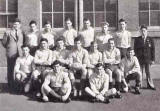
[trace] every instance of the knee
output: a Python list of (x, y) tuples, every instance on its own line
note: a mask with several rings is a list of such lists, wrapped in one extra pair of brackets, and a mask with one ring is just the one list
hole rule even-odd
[(22, 75), (18, 73), (17, 73), (15, 77), (16, 77), (16, 80), (21, 81)]
[(41, 74), (36, 70), (34, 71), (33, 71), (32, 75), (32, 79), (35, 80), (37, 80), (39, 75)]

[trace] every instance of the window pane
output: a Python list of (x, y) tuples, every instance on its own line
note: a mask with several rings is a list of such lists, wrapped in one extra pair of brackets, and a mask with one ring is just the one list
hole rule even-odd
[(95, 0), (95, 11), (104, 11), (104, 0)]
[(68, 18), (68, 16), (71, 20), (74, 28), (75, 26), (75, 24), (74, 13), (65, 13), (65, 18)]
[(51, 12), (52, 10), (52, 0), (42, 0), (42, 11), (45, 12)]
[(117, 22), (117, 18), (115, 13), (106, 13), (106, 20), (110, 25), (108, 26), (112, 27), (116, 27)]
[(16, 17), (17, 19), (17, 15), (9, 15), (8, 18), (8, 27), (11, 28), (12, 26), (12, 24), (14, 21)]
[(0, 28), (7, 28), (7, 16), (5, 16), (1, 15), (0, 18)]
[(88, 18), (91, 22), (91, 25), (94, 26), (93, 21), (93, 13), (84, 13), (84, 18)]
[(160, 0), (150, 0), (150, 6), (151, 10), (160, 10)]
[(143, 25), (144, 24), (148, 26), (149, 26), (149, 12), (140, 12), (139, 17), (139, 25)]
[(83, 6), (84, 10), (85, 11), (93, 11), (93, 0), (83, 0), (83, 4), (84, 8)]
[(44, 23), (47, 21), (50, 21), (52, 24), (52, 14), (42, 14), (42, 24), (44, 27)]
[(139, 0), (139, 10), (149, 10), (149, 4), (148, 0)]
[(95, 16), (95, 27), (100, 27), (101, 23), (104, 22), (104, 13), (96, 13)]
[(53, 23), (55, 28), (59, 28), (63, 27), (63, 14), (61, 13), (56, 13), (53, 15), (53, 19), (54, 23)]
[(151, 11), (150, 24), (152, 26), (160, 26), (160, 11)]
[(6, 0), (0, 0), (0, 12), (6, 12)]
[(65, 11), (68, 12), (74, 12), (75, 0), (64, 0), (65, 2)]
[(18, 5), (17, 0), (8, 0), (8, 11), (11, 12), (17, 12), (17, 9)]
[(117, 0), (106, 0), (106, 11), (117, 11)]
[(63, 12), (63, 0), (53, 0), (53, 11), (56, 12)]

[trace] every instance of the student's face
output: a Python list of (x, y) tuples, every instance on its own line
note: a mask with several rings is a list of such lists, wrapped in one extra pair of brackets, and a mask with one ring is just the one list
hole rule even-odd
[(108, 27), (109, 29), (108, 25), (103, 25), (102, 28), (103, 33), (104, 32), (108, 31)]
[(51, 28), (51, 25), (49, 24), (45, 24), (45, 26), (44, 27), (47, 32), (49, 32)]
[(98, 49), (98, 45), (95, 43), (91, 45), (91, 49), (92, 51), (96, 51)]
[(35, 24), (31, 24), (30, 27), (31, 30), (33, 31), (37, 30), (37, 25)]
[(61, 39), (61, 41), (58, 41), (57, 44), (58, 48), (62, 49), (64, 47), (64, 43)]
[(126, 25), (127, 26), (125, 22), (121, 22), (119, 23), (120, 29), (124, 30), (122, 29), (126, 29)]
[(146, 28), (142, 28), (141, 31), (142, 36), (145, 36), (146, 37), (148, 32)]
[(127, 57), (130, 58), (134, 56), (134, 50), (129, 50), (131, 51), (127, 51)]
[(30, 51), (28, 47), (23, 47), (22, 50), (24, 56), (25, 56), (29, 55), (29, 51)]
[(98, 75), (101, 75), (104, 71), (103, 67), (101, 66), (99, 67), (97, 67), (96, 70)]
[(89, 28), (91, 25), (90, 21), (88, 20), (86, 21), (84, 21), (84, 28)]
[(21, 24), (18, 22), (14, 22), (13, 24), (13, 28), (16, 30), (20, 29)]
[(72, 22), (68, 20), (68, 21), (65, 22), (65, 26), (68, 28), (72, 27)]
[(54, 66), (54, 71), (57, 73), (59, 73), (61, 69), (61, 66), (58, 64)]
[(48, 47), (48, 43), (46, 41), (42, 41), (41, 44), (41, 48), (43, 49), (47, 49)]
[(112, 40), (111, 39), (108, 43), (110, 49), (113, 49), (115, 46), (115, 42)]
[(80, 49), (81, 47), (81, 42), (80, 41), (76, 41), (75, 44), (76, 49)]

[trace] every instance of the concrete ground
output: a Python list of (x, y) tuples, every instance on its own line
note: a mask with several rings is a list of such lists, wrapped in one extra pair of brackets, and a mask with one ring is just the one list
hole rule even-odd
[[(39, 101), (35, 99), (36, 98), (30, 95), (28, 96), (12, 94), (8, 93), (6, 86), (6, 67), (1, 67), (0, 70), (0, 90), (1, 88), (0, 97), (0, 111), (52, 111), (98, 111), (96, 110), (103, 111), (160, 111), (160, 75), (159, 73), (160, 69), (160, 65), (154, 65), (153, 64), (151, 73), (152, 71), (153, 78), (155, 78), (154, 82), (157, 89), (156, 91), (146, 89), (142, 89), (142, 94), (140, 95), (136, 95), (132, 93), (121, 94), (123, 95), (123, 98), (121, 99), (112, 99), (110, 104), (96, 103), (91, 103), (87, 101), (71, 101), (71, 102), (67, 104), (63, 103), (55, 103), (51, 102), (45, 103)], [(144, 82), (144, 86), (146, 86), (145, 81)]]

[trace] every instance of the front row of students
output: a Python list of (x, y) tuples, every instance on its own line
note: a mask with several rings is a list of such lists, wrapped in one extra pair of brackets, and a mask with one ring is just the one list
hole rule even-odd
[[(74, 41), (74, 48), (70, 51), (66, 49), (64, 45), (64, 41), (62, 38), (58, 38), (56, 41), (57, 48), (52, 52), (48, 47), (48, 40), (44, 38), (40, 40), (40, 45), (39, 49), (35, 53), (35, 57), (31, 56), (29, 52), (30, 50), (28, 45), (23, 45), (22, 48), (23, 55), (17, 58), (14, 70), (15, 76), (17, 83), (20, 87), (20, 91), (27, 93), (33, 90), (37, 91), (37, 96), (41, 95), (43, 101), (48, 101), (52, 98), (54, 100), (58, 100), (64, 102), (69, 102), (71, 95), (74, 97), (88, 95), (88, 97), (92, 102), (96, 101), (100, 101), (105, 103), (109, 103), (109, 97), (113, 97), (120, 98), (122, 97), (120, 93), (122, 91), (128, 92), (129, 86), (129, 81), (134, 79), (136, 83), (135, 90), (135, 94), (140, 94), (140, 89), (142, 78), (142, 76), (139, 63), (137, 58), (134, 54), (134, 51), (130, 46), (127, 50), (126, 58), (125, 56), (121, 61), (121, 57), (119, 49), (115, 47), (115, 43), (113, 38), (109, 39), (108, 42), (107, 50), (102, 53), (98, 51), (97, 42), (92, 42), (89, 52), (80, 45), (82, 45), (81, 40), (78, 36)], [(80, 79), (80, 88), (76, 87), (76, 79), (78, 76)], [(116, 80), (114, 85), (113, 77)]]

